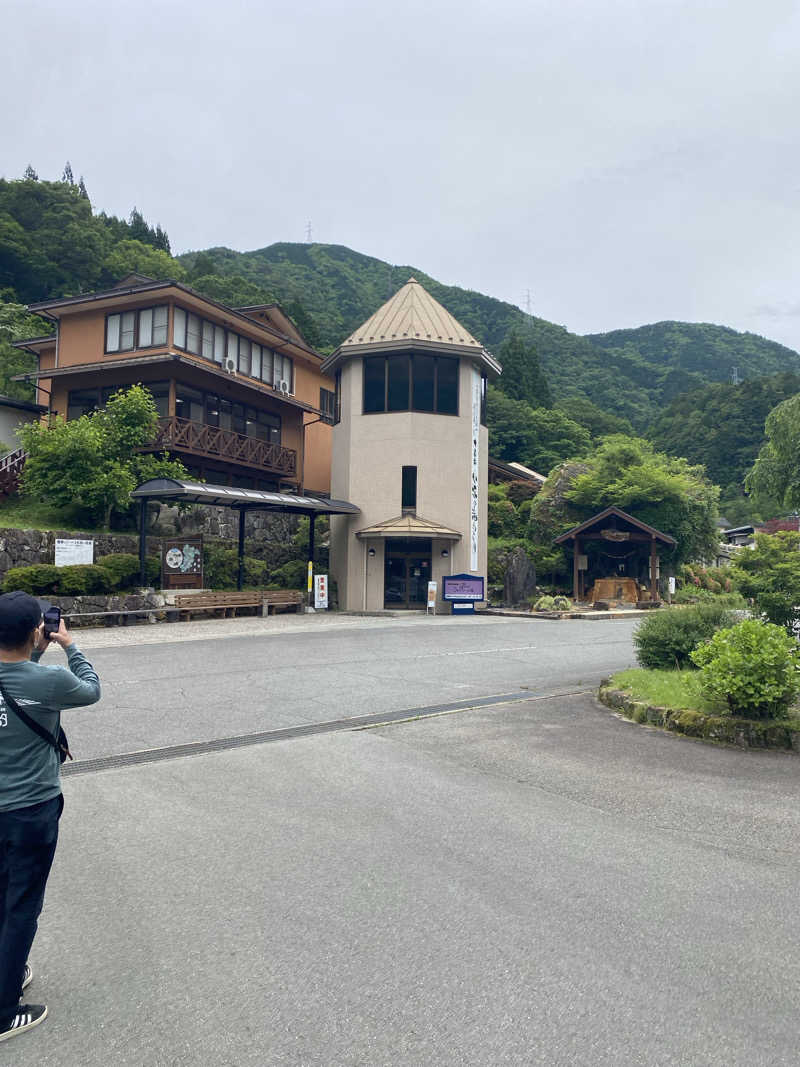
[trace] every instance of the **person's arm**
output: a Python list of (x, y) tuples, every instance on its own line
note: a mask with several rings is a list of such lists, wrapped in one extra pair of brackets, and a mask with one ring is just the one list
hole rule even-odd
[(101, 693), (99, 679), (93, 667), (74, 643), (72, 636), (66, 628), (62, 618), (58, 631), (52, 634), (50, 639), (63, 647), (67, 655), (68, 669), (54, 671), (53, 689), (51, 701), (53, 706), (63, 709), (89, 705), (99, 701)]

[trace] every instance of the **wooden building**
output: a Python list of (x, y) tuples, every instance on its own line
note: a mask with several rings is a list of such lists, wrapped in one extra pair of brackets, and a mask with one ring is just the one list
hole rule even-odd
[(141, 382), (152, 393), (160, 416), (158, 436), (152, 450), (166, 451), (180, 459), (192, 475), (213, 483), (265, 490), (293, 489), (322, 494), (330, 492), (331, 434), (334, 406), (334, 382), (320, 371), (322, 357), (306, 342), (298, 328), (277, 304), (233, 309), (199, 294), (184, 284), (130, 275), (110, 290), (34, 304), (28, 310), (55, 322), (56, 334), (16, 343), (37, 356), (36, 398), (52, 416), (74, 418), (102, 407), (116, 390)]

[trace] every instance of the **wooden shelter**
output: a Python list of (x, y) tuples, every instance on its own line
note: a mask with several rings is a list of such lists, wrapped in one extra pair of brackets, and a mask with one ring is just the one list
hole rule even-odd
[[(555, 544), (573, 543), (573, 596), (576, 601), (584, 600), (588, 591), (586, 579), (589, 571), (589, 544), (600, 543), (609, 551), (595, 550), (596, 557), (607, 556), (611, 562), (616, 564), (617, 570), (612, 576), (598, 575), (595, 585), (612, 581), (620, 587), (621, 595), (615, 598), (627, 601), (648, 599), (652, 602), (659, 602), (657, 579), (659, 567), (658, 545), (673, 548), (677, 543), (674, 538), (639, 520), (618, 508), (611, 506), (555, 539)], [(648, 598), (644, 597), (639, 584), (642, 567), (646, 564), (649, 585)], [(594, 595), (592, 599), (615, 599), (613, 595)], [(633, 572), (620, 577), (619, 570), (630, 572), (632, 560)]]

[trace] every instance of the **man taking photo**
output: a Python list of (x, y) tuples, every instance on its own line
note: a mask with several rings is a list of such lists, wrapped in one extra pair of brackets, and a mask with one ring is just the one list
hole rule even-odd
[[(61, 620), (58, 629), (45, 636), (40, 603), (23, 591), (0, 595), (0, 1042), (24, 1032), (42, 1022), (48, 1013), (45, 1004), (19, 1004), (22, 991), (32, 981), (33, 973), (27, 961), (43, 903), (45, 888), (56, 848), (59, 820), (63, 807), (60, 778), (60, 712), (65, 709), (93, 704), (100, 698), (100, 683), (93, 668), (76, 646)], [(43, 665), (38, 661), (52, 640), (66, 651), (67, 666)]]

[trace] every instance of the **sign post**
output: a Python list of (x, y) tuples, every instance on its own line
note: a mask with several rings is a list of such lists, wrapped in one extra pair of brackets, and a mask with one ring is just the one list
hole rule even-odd
[(443, 599), (451, 603), (451, 610), (453, 615), (459, 615), (474, 614), (474, 602), (485, 600), (484, 591), (484, 577), (470, 574), (460, 574), (443, 577)]
[(427, 588), (427, 601), (426, 614), (432, 613), (436, 615), (436, 603), (438, 584), (434, 581), (429, 581)]
[(328, 598), (328, 576), (324, 574), (318, 574), (314, 576), (314, 606), (315, 610), (327, 610), (329, 605)]
[(202, 537), (197, 538), (173, 539), (162, 541), (162, 588), (167, 589), (203, 589), (203, 546)]

